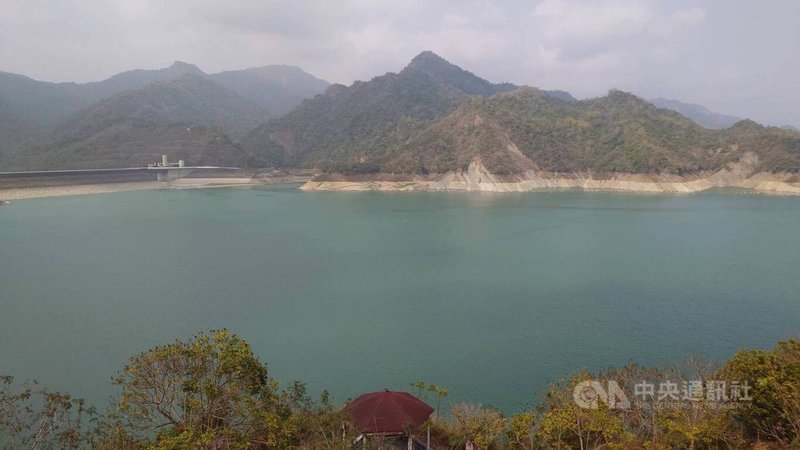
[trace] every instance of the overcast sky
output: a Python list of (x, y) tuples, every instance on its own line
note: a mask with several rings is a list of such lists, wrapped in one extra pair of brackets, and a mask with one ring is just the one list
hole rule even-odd
[(193, 63), (208, 72), (278, 63), (296, 65), (323, 79), (346, 84), (400, 69), (417, 53), (427, 49), (493, 82), (506, 81), (552, 89), (564, 89), (581, 98), (604, 95), (612, 86), (647, 97), (660, 96), (703, 104), (715, 111), (749, 117), (764, 123), (800, 125), (800, 0), (639, 1), (617, 0), (580, 1), (562, 0), (440, 0), (0, 0), (0, 71), (19, 73), (47, 81), (93, 81), (133, 68), (161, 68), (179, 60)]

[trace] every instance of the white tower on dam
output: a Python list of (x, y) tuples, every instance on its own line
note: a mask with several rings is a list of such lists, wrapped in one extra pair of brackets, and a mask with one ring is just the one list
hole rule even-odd
[(176, 180), (188, 175), (195, 169), (191, 168), (186, 168), (185, 161), (181, 159), (176, 163), (169, 163), (167, 155), (162, 155), (161, 159), (161, 163), (150, 167), (157, 169), (167, 169), (157, 171), (157, 180), (161, 182), (167, 182)]

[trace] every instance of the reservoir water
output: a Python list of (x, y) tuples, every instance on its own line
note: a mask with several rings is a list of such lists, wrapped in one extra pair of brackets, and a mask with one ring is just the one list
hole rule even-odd
[(650, 366), (678, 362), (693, 354), (720, 361), (742, 348), (768, 348), (800, 331), (800, 199), (738, 195), (649, 196), (560, 192), (517, 194), (392, 193), (303, 193), (291, 186), (279, 188), (125, 192), (102, 195), (20, 201), (0, 209), (0, 371), (61, 389), (101, 405), (115, 392), (109, 380), (132, 354), (205, 330), (227, 328), (247, 339), (275, 377), (284, 382), (303, 379), (313, 391), (329, 389), (336, 400), (384, 387), (409, 390), (408, 383), (420, 379), (449, 388), (451, 401), (466, 400), (516, 411), (536, 402), (548, 384), (581, 368), (598, 369), (634, 361)]

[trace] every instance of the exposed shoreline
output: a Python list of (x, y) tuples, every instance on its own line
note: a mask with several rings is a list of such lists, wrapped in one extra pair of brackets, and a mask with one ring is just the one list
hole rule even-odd
[(435, 181), (309, 181), (298, 189), (305, 191), (335, 191), (339, 192), (378, 191), (412, 191), (491, 192), (514, 193), (577, 190), (591, 192), (606, 192), (656, 194), (691, 194), (717, 190), (731, 189), (747, 193), (769, 195), (800, 196), (800, 185), (776, 181), (769, 181), (718, 185), (705, 180), (698, 180), (684, 183), (656, 182), (617, 180), (597, 180), (589, 179), (577, 181), (573, 179), (555, 178), (542, 185), (535, 183), (481, 183), (477, 185), (465, 183), (443, 183)]
[(362, 176), (329, 175), (315, 178), (305, 183), (300, 189), (306, 191), (451, 191), (474, 192), (524, 192), (562, 190), (573, 190), (662, 194), (689, 194), (718, 189), (736, 189), (744, 192), (771, 195), (800, 195), (800, 178), (795, 174), (779, 174), (763, 172), (750, 173), (741, 165), (734, 165), (716, 172), (682, 176), (678, 175), (632, 174), (552, 173), (531, 171), (515, 175), (497, 175), (489, 172), (477, 161), (472, 163), (466, 171), (423, 176), (408, 176), (385, 174)]
[(574, 190), (593, 192), (660, 194), (690, 194), (721, 189), (733, 189), (743, 193), (785, 196), (800, 196), (800, 180), (797, 175), (760, 172), (746, 176), (733, 170), (725, 170), (713, 173), (688, 176), (665, 175), (621, 174), (606, 176), (591, 174), (563, 174), (539, 172), (527, 172), (521, 175), (507, 176), (491, 174), (479, 163), (472, 163), (467, 171), (423, 176), (411, 176), (384, 174), (349, 176), (330, 174), (311, 179), (295, 176), (255, 177), (185, 178), (170, 182), (146, 181), (90, 183), (50, 186), (30, 186), (15, 188), (0, 189), (0, 204), (27, 199), (85, 195), (144, 190), (221, 188), (226, 187), (247, 187), (286, 182), (305, 182), (299, 189), (303, 191), (327, 191), (348, 192), (371, 191), (440, 191), (463, 192), (500, 192), (513, 193)]
[(5, 189), (0, 189), (0, 201), (13, 201), (39, 198), (86, 195), (128, 191), (169, 189), (191, 189), (254, 186), (264, 184), (253, 178), (247, 177), (239, 178), (186, 178), (166, 183), (155, 181), (123, 182), (116, 182), (88, 184), (81, 184), (54, 186), (25, 187)]

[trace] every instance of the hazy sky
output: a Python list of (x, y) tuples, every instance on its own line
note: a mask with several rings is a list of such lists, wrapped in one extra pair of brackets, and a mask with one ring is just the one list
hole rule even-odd
[(193, 63), (208, 72), (278, 63), (297, 65), (324, 79), (345, 84), (402, 68), (415, 54), (427, 49), (489, 80), (568, 90), (578, 97), (599, 96), (614, 86), (647, 97), (661, 96), (699, 103), (717, 111), (753, 118), (763, 123), (800, 125), (800, 0), (638, 1), (616, 0), (580, 1), (562, 0), (441, 0), (0, 0), (0, 70), (50, 81), (92, 81), (132, 68), (160, 68), (179, 60)]

